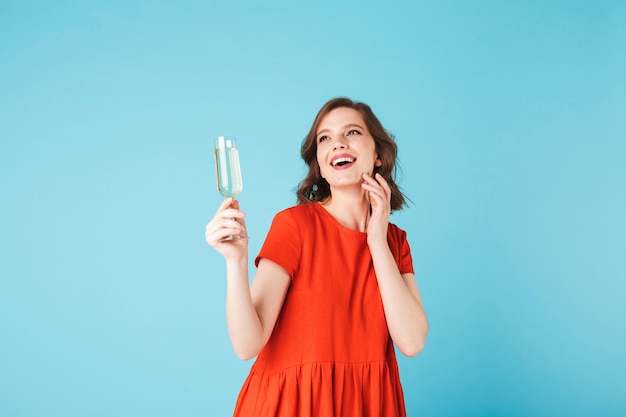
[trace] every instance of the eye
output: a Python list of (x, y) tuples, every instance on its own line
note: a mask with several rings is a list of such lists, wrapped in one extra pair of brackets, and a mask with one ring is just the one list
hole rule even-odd
[(320, 143), (326, 140), (331, 139), (327, 136), (320, 136), (318, 139), (318, 143)]
[(361, 132), (360, 131), (355, 129), (352, 129), (347, 132), (347, 135), (352, 135), (356, 134), (357, 135), (361, 135)]

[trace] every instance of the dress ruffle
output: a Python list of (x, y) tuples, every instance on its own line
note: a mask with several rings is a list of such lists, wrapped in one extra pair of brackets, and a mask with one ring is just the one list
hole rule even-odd
[(236, 408), (235, 416), (284, 417), (386, 417), (405, 416), (404, 400), (398, 376), (397, 366), (391, 366), (385, 361), (360, 363), (343, 363), (329, 362), (304, 364), (292, 367), (270, 374), (261, 369), (252, 369), (241, 390)]

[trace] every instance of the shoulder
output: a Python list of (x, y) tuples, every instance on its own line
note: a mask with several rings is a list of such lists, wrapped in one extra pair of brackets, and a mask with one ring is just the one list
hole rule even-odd
[(304, 204), (301, 204), (284, 209), (278, 212), (274, 217), (272, 223), (272, 229), (285, 229), (292, 230), (296, 229), (301, 230), (303, 226), (307, 226), (311, 224), (311, 220), (316, 214), (316, 210), (313, 203), (308, 203)]
[(395, 245), (400, 246), (407, 241), (407, 235), (406, 231), (402, 229), (393, 223), (389, 223), (388, 230), (388, 239), (390, 243)]
[(406, 231), (400, 228), (400, 227), (393, 223), (389, 223), (389, 225), (388, 229), (389, 233), (394, 235), (397, 236), (406, 236)]
[(297, 221), (308, 219), (316, 213), (315, 203), (306, 203), (304, 204), (300, 204), (285, 209), (279, 212), (275, 215), (275, 219), (293, 219)]
[(414, 273), (413, 263), (412, 259), (411, 248), (407, 238), (407, 233), (396, 225), (390, 223), (388, 230), (388, 240), (389, 246), (398, 265), (399, 269), (402, 274), (409, 273)]

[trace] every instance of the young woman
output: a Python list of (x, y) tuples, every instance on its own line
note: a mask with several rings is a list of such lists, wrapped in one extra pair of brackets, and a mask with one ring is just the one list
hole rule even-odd
[(302, 156), (309, 168), (308, 174), (298, 187), (298, 204), (277, 214), (255, 263), (257, 270), (251, 286), (248, 279), (248, 241), (244, 239), (222, 242), (221, 238), (234, 234), (245, 234), (244, 214), (234, 199), (226, 199), (206, 228), (206, 241), (226, 259), (227, 279), (226, 312), (229, 334), (235, 351), (243, 360), (258, 356), (240, 393), (234, 416), (373, 416), (405, 416), (404, 400), (393, 344), (406, 356), (414, 356), (423, 349), (428, 327), (412, 264), (412, 258), (405, 232), (389, 222), (390, 212), (403, 208), (405, 200), (394, 180), (397, 145), (367, 105), (339, 97), (322, 106), (302, 146)]

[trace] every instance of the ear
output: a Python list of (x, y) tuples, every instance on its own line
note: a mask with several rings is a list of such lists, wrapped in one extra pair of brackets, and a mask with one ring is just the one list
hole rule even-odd
[(381, 167), (382, 166), (382, 162), (378, 157), (375, 162), (375, 165), (373, 166), (377, 167)]

